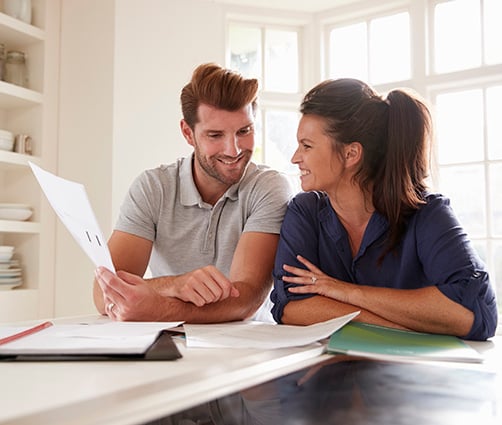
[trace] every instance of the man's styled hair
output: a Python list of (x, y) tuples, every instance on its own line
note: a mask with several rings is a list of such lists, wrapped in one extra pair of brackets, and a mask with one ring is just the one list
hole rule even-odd
[(248, 79), (236, 72), (232, 70), (224, 68), (214, 63), (207, 63), (198, 66), (194, 71), (190, 82), (183, 87), (180, 97), (183, 117), (186, 122), (192, 130), (198, 121), (197, 110), (198, 112), (198, 106), (202, 103), (221, 109), (229, 111), (236, 111), (251, 103), (254, 115), (257, 105), (258, 82), (257, 79)]

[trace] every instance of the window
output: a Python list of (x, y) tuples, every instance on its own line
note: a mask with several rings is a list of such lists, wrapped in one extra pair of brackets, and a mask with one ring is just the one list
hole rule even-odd
[(432, 2), (431, 7), (434, 25), (432, 29), (434, 36), (434, 42), (433, 46), (434, 56), (435, 72), (442, 73), (468, 69), (502, 62), (502, 49), (499, 41), (502, 36), (502, 28), (499, 21), (502, 16), (502, 3), (498, 0), (457, 0), (453, 1), (444, 1)]
[(230, 22), (228, 31), (229, 49), (229, 63), (231, 68), (237, 70), (247, 77), (257, 78), (260, 82), (259, 109), (256, 126), (256, 147), (253, 159), (259, 163), (265, 163), (288, 174), (292, 177), (291, 181), (298, 187), (297, 168), (291, 164), (290, 159), (296, 147), (296, 130), (299, 118), (298, 109), (301, 94), (300, 71), (300, 40), (301, 32), (300, 28), (294, 26), (290, 27), (267, 25), (243, 22)]
[[(499, 311), (502, 312), (502, 201), (498, 193), (502, 180), (502, 124), (499, 117), (502, 104), (502, 49), (499, 42), (502, 32), (500, 21), (502, 17), (502, 2), (495, 0), (458, 0), (454, 1), (431, 1), (433, 44), (430, 49), (432, 68), (430, 75), (431, 82), (429, 90), (431, 100), (436, 107), (437, 135), (438, 189), (450, 197), (453, 206), (483, 260), (487, 263), (498, 293)], [(439, 83), (433, 84), (437, 77)]]
[(372, 84), (378, 84), (393, 81), (408, 80), (411, 74), (410, 47), (410, 33), (409, 16), (408, 12), (404, 12), (376, 18), (369, 18), (350, 25), (338, 25), (329, 30), (329, 64), (328, 77), (333, 78), (347, 77), (358, 78)]

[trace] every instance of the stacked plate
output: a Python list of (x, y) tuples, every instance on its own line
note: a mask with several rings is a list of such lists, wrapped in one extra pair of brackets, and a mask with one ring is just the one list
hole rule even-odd
[(29, 219), (33, 213), (32, 207), (28, 205), (22, 204), (16, 204), (0, 203), (0, 220), (5, 220), (24, 221)]
[(13, 133), (9, 132), (10, 131), (2, 130), (0, 128), (0, 148), (1, 150), (12, 151), (14, 146), (14, 137)]
[(14, 252), (14, 246), (0, 246), (0, 290), (6, 290), (14, 288), (22, 284), (21, 270), (20, 265), (18, 260), (12, 259)]

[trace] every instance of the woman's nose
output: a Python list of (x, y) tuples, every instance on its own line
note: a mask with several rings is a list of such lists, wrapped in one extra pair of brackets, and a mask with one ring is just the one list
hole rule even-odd
[(291, 163), (295, 164), (299, 162), (300, 162), (298, 153), (298, 149), (296, 149), (293, 155), (290, 160), (291, 162)]

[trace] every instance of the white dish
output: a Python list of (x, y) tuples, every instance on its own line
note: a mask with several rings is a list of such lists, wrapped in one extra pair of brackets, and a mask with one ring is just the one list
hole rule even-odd
[(31, 210), (31, 205), (25, 204), (19, 204), (5, 203), (1, 203), (0, 201), (0, 208), (13, 208), (17, 209), (19, 208), (24, 209)]
[(7, 285), (19, 283), (23, 282), (21, 277), (14, 277), (12, 278), (8, 278), (0, 279), (0, 286), (3, 285)]
[(0, 203), (0, 208), (5, 209), (11, 209), (9, 208), (18, 209), (32, 209), (31, 205), (15, 203)]
[(0, 149), (2, 150), (9, 151), (13, 151), (14, 143), (14, 142), (15, 141), (2, 139), (0, 137)]
[(15, 248), (14, 246), (2, 245), (0, 247), (0, 253), (11, 253), (13, 252)]
[[(10, 269), (2, 270), (0, 272), (0, 277), (3, 274), (15, 272), (20, 272), (21, 270), (21, 268), (19, 267), (14, 267), (12, 266), (8, 268)], [(9, 262), (8, 264), (10, 264)]]
[(13, 253), (9, 253), (5, 252), (6, 253), (0, 252), (0, 262), (5, 263), (10, 261), (13, 255)]
[(21, 208), (4, 208), (0, 207), (0, 219), (6, 220), (23, 221), (27, 220), (32, 216), (33, 212), (31, 209)]
[(17, 287), (21, 285), (22, 285), (22, 279), (19, 279), (18, 277), (18, 279), (8, 283), (9, 282), (1, 282), (0, 285), (0, 290), (9, 290)]
[(0, 280), (9, 277), (17, 277), (21, 276), (21, 268), (8, 268), (10, 269), (0, 270)]
[(8, 261), (0, 261), (0, 270), (7, 270), (7, 269), (19, 267), (20, 264), (18, 260), (12, 260)]

